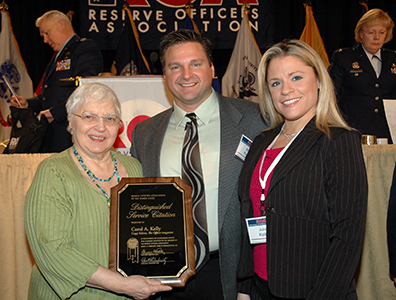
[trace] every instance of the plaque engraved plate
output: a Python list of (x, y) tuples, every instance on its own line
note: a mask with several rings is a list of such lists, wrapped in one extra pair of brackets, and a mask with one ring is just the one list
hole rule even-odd
[(184, 286), (188, 278), (195, 274), (195, 264), (194, 241), (192, 213), (191, 186), (187, 185), (178, 177), (150, 177), (145, 178), (122, 178), (119, 184), (111, 189), (110, 228), (110, 236), (109, 269), (120, 272), (123, 276), (140, 275), (159, 280), (164, 284), (172, 286)]

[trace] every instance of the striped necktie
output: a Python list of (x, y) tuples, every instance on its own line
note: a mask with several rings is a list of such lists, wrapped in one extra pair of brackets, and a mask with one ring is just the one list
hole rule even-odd
[(192, 187), (192, 200), (193, 210), (194, 232), (195, 257), (196, 263), (196, 272), (198, 272), (209, 259), (209, 253), (208, 238), (206, 214), (205, 193), (203, 176), (199, 150), (198, 129), (196, 117), (195, 113), (190, 113), (186, 115), (191, 121), (186, 123), (182, 154), (182, 180)]

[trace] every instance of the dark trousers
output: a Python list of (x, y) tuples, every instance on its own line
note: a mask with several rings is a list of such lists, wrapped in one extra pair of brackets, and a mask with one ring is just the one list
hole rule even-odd
[(180, 299), (189, 300), (217, 300), (224, 299), (221, 282), (219, 263), (219, 257), (218, 253), (214, 254), (211, 254), (210, 259), (195, 276), (190, 277), (185, 286), (186, 287), (174, 287), (172, 291), (163, 293), (161, 299), (172, 300), (182, 300)]

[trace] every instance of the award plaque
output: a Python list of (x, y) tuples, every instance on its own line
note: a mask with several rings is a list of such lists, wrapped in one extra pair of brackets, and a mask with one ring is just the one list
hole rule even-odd
[(117, 271), (124, 276), (140, 275), (159, 280), (164, 284), (172, 286), (184, 286), (188, 278), (195, 274), (195, 263), (194, 240), (192, 212), (191, 187), (183, 182), (179, 177), (150, 177), (145, 178), (122, 178), (120, 182), (111, 189), (110, 224), (110, 236), (109, 269)]

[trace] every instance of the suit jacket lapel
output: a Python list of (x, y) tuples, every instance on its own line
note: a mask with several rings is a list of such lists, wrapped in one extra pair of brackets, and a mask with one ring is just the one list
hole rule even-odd
[(171, 115), (173, 111), (173, 107), (164, 112), (163, 118), (159, 118), (156, 122), (152, 123), (152, 126), (147, 133), (149, 136), (150, 146), (154, 150), (145, 154), (150, 156), (145, 159), (145, 164), (143, 164), (144, 169), (143, 170), (144, 174), (150, 174), (154, 173), (154, 176), (160, 176), (160, 155), (163, 142), (164, 138), (169, 122)]
[(360, 45), (360, 46), (356, 48), (356, 58), (360, 65), (362, 69), (366, 72), (372, 77), (376, 80), (377, 78), (375, 71), (364, 50), (362, 45)]
[[(243, 128), (239, 124), (243, 116), (240, 112), (236, 109), (225, 99), (220, 95), (218, 95), (221, 125), (220, 126), (221, 133), (220, 150), (218, 201), (219, 230), (221, 230), (227, 209), (231, 202), (228, 200), (232, 197), (238, 181), (239, 175), (240, 174), (235, 172), (241, 168), (241, 161), (234, 156), (241, 137), (244, 132)], [(250, 137), (248, 138), (252, 139), (255, 137)]]
[(386, 76), (389, 71), (389, 66), (393, 65), (392, 64), (392, 63), (389, 58), (389, 57), (386, 52), (381, 50), (381, 70), (379, 78), (380, 80), (384, 78), (386, 78)]
[(68, 42), (59, 54), (57, 57), (56, 53), (53, 58), (48, 65), (45, 72), (45, 76), (43, 82), (47, 81), (51, 75), (55, 70), (56, 69), (57, 61), (62, 60), (67, 53), (69, 52), (70, 48), (79, 38), (77, 35), (74, 35)]
[(55, 57), (56, 59), (56, 55), (55, 53), (53, 57), (47, 66), (45, 71), (45, 75), (43, 81), (44, 82), (46, 82), (49, 78), (53, 71), (55, 70), (56, 66), (56, 62)]
[(268, 193), (275, 187), (277, 183), (285, 177), (305, 156), (307, 152), (316, 142), (324, 133), (318, 130), (315, 123), (316, 118), (313, 118), (306, 126), (304, 129), (293, 142), (280, 161), (276, 167), (272, 176)]

